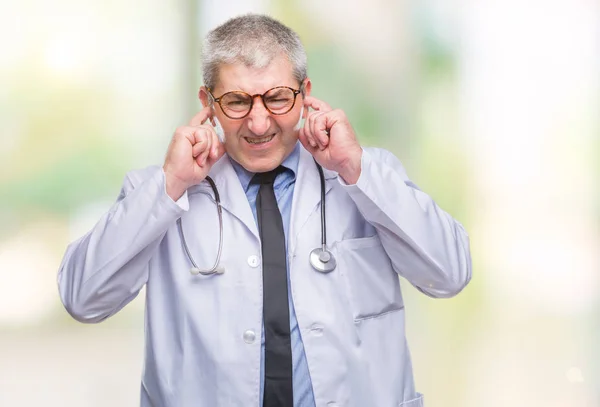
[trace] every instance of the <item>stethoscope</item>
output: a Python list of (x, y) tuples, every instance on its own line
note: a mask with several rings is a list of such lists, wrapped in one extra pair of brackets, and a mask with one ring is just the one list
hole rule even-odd
[[(310, 263), (315, 270), (324, 273), (328, 273), (334, 270), (336, 266), (336, 261), (334, 255), (327, 249), (326, 240), (325, 180), (322, 167), (315, 161), (315, 163), (319, 172), (321, 188), (321, 246), (312, 250), (309, 256)], [(183, 231), (181, 218), (177, 219), (177, 223), (185, 252), (193, 267), (189, 270), (192, 275), (202, 274), (206, 276), (225, 273), (225, 268), (220, 264), (223, 242), (223, 227), (222, 208), (218, 190), (212, 178), (207, 175), (206, 179), (213, 191), (219, 220), (219, 243), (216, 260), (213, 266), (209, 269), (201, 269), (194, 260), (187, 245)]]

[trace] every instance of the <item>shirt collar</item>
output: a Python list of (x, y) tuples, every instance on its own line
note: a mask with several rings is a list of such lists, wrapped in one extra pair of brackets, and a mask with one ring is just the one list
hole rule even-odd
[[(285, 158), (281, 165), (292, 172), (292, 176), (295, 181), (299, 161), (300, 151), (300, 142), (297, 142), (294, 148), (290, 154)], [(247, 191), (251, 180), (255, 173), (249, 171), (242, 166), (232, 158), (230, 156), (230, 160), (234, 169), (237, 174), (244, 191)]]

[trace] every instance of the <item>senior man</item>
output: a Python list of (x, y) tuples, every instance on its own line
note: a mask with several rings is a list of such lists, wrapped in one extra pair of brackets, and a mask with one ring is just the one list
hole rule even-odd
[(68, 312), (80, 322), (99, 323), (124, 308), (146, 285), (145, 358), (141, 390), (141, 406), (149, 406), (380, 407), (422, 407), (424, 398), (416, 391), (405, 333), (405, 313), (399, 275), (430, 297), (454, 297), (472, 278), (468, 236), (462, 226), (410, 181), (399, 159), (384, 149), (362, 147), (345, 113), (312, 96), (305, 51), (297, 34), (276, 20), (264, 15), (245, 15), (228, 21), (208, 33), (203, 52), (204, 85), (198, 93), (204, 107), (188, 124), (175, 130), (163, 165), (128, 172), (116, 202), (88, 233), (68, 246), (59, 273), (59, 293)]

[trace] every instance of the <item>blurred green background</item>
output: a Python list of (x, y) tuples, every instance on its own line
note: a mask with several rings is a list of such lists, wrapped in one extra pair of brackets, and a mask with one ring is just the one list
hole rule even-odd
[(200, 43), (205, 33), (229, 17), (250, 11), (269, 13), (300, 33), (307, 50), (314, 95), (347, 113), (363, 144), (389, 148), (403, 161), (412, 180), (464, 225), (471, 237), (474, 272), (472, 283), (455, 299), (431, 300), (402, 280), (408, 318), (407, 327), (418, 390), (424, 393), (427, 407), (600, 407), (599, 308), (600, 247), (599, 140), (600, 5), (591, 1), (390, 1), (188, 1), (157, 2), (127, 1), (26, 0), (0, 6), (0, 406), (138, 406), (143, 344), (143, 294), (118, 314), (99, 325), (83, 325), (69, 318), (59, 300), (55, 277), (67, 244), (86, 232), (111, 205), (128, 170), (162, 162), (171, 134), (200, 108), (196, 90), (202, 85), (199, 64)]

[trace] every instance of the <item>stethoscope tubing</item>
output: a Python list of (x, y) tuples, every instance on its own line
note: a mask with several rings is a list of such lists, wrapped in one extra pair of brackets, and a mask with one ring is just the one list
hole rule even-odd
[(187, 244), (183, 230), (181, 217), (177, 219), (178, 227), (183, 244), (184, 249), (188, 258), (192, 264), (193, 268), (191, 270), (191, 274), (200, 274), (205, 275), (220, 274), (223, 272), (219, 270), (219, 265), (221, 257), (223, 244), (223, 223), (222, 208), (220, 200), (220, 196), (216, 185), (211, 177), (207, 176), (205, 179), (210, 185), (213, 192), (218, 214), (219, 226), (219, 242), (217, 256), (213, 265), (210, 269), (202, 269), (197, 265), (192, 256)]
[[(213, 179), (209, 175), (204, 179), (209, 183), (214, 195), (214, 200), (217, 206), (219, 225), (219, 242), (217, 256), (213, 265), (210, 269), (201, 269), (194, 260), (187, 244), (183, 230), (181, 217), (177, 219), (177, 223), (180, 235), (186, 255), (193, 266), (190, 271), (193, 275), (201, 274), (207, 276), (215, 274), (223, 274), (224, 268), (219, 265), (222, 253), (223, 243), (223, 220), (222, 209), (219, 192)], [(321, 272), (327, 272), (335, 268), (335, 260), (326, 247), (326, 218), (325, 195), (325, 179), (322, 167), (315, 161), (318, 170), (320, 179), (321, 199), (321, 248), (320, 253), (326, 253), (327, 260), (314, 260), (321, 261), (322, 266), (331, 259), (333, 268), (328, 268), (318, 267), (313, 264), (314, 268)], [(311, 265), (313, 259), (311, 251)], [(319, 250), (315, 248), (314, 252)]]

